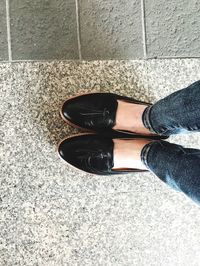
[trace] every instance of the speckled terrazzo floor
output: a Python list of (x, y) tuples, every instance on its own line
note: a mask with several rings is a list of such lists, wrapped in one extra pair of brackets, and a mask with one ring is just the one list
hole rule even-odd
[[(59, 116), (59, 109), (64, 99), (77, 93), (92, 91), (111, 91), (135, 97), (142, 100), (154, 102), (170, 93), (183, 87), (200, 78), (200, 59), (131, 61), (58, 62), (0, 64), (0, 183), (0, 265), (5, 266), (21, 265), (58, 266), (86, 266), (95, 265), (106, 266), (110, 265), (117, 266), (200, 266), (200, 208), (183, 195), (170, 189), (155, 176), (151, 173), (139, 174), (131, 174), (124, 176), (99, 177), (80, 173), (66, 165), (57, 157), (56, 144), (64, 137), (77, 131), (66, 125)], [(200, 147), (200, 134), (190, 134), (170, 138), (170, 142), (178, 142), (186, 146), (195, 147)]]

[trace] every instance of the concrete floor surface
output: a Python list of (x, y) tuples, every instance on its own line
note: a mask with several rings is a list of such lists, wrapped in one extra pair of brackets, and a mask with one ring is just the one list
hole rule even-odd
[[(200, 78), (200, 59), (175, 59), (173, 60), (127, 61), (59, 62), (39, 62), (0, 64), (0, 183), (0, 265), (5, 266), (21, 265), (26, 266), (63, 266), (84, 266), (97, 265), (106, 266), (110, 265), (117, 266), (200, 266), (200, 208), (182, 194), (171, 190), (152, 173), (132, 174), (121, 176), (94, 176), (78, 172), (61, 161), (57, 154), (56, 147), (58, 142), (64, 137), (77, 131), (64, 123), (59, 116), (59, 109), (65, 99), (75, 94), (85, 92), (110, 91), (134, 97), (141, 100), (154, 102), (174, 91), (186, 86)], [(200, 147), (200, 133), (170, 137), (170, 141), (179, 143), (189, 147)]]

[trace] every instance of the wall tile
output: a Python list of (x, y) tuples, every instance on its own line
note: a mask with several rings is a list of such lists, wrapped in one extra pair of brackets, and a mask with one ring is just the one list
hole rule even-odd
[(81, 33), (82, 55), (84, 59), (126, 59), (139, 58), (143, 57), (142, 33), (141, 14), (141, 6), (139, 0), (126, 1), (118, 0), (79, 0), (80, 12), (80, 25)]
[(8, 60), (8, 54), (7, 37), (7, 33), (6, 16), (6, 1), (4, 0), (2, 0), (0, 4), (0, 60)]
[(185, 57), (193, 57), (200, 56), (200, 4), (199, 0), (180, 0), (172, 1), (156, 0), (146, 0), (146, 18), (147, 40), (147, 51), (149, 57), (170, 56)]
[(77, 59), (78, 55), (76, 22), (75, 5), (75, 0), (42, 0), (44, 1), (36, 0), (33, 1), (29, 0), (10, 0), (11, 27), (12, 45), (13, 59)]

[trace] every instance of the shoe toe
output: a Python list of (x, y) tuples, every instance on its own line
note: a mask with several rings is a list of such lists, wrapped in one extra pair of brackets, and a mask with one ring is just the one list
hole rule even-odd
[(62, 109), (61, 111), (63, 116), (64, 116), (64, 118), (70, 121), (73, 121), (75, 119), (77, 106), (76, 102), (72, 100), (68, 100), (63, 104)]
[(90, 137), (92, 140), (92, 135), (85, 135), (79, 134), (81, 135), (76, 135), (65, 139), (60, 143), (58, 148), (58, 152), (61, 158), (65, 160), (68, 164), (70, 164), (76, 168), (83, 171), (88, 172), (87, 155), (87, 154), (86, 150), (89, 146), (91, 142)]
[(73, 140), (64, 139), (66, 140), (64, 140), (60, 143), (58, 148), (58, 152), (62, 159), (63, 159), (68, 163), (76, 167), (77, 167), (75, 157), (76, 145), (77, 147), (76, 142), (75, 144)]
[(84, 115), (85, 109), (90, 110), (91, 106), (89, 105), (93, 105), (93, 101), (90, 100), (91, 97), (86, 95), (82, 95), (69, 99), (64, 103), (61, 111), (64, 118), (66, 120), (74, 125), (79, 127), (86, 128), (87, 120), (85, 116)]
[(79, 127), (95, 131), (97, 131), (105, 129), (112, 128), (114, 124), (117, 105), (117, 103), (113, 95), (109, 93), (93, 93), (89, 94), (84, 94), (67, 100), (64, 104), (62, 108), (62, 114), (63, 118), (72, 124)]
[(95, 134), (81, 134), (79, 135), (72, 136), (62, 141), (59, 145), (58, 150), (60, 157), (73, 166), (79, 169), (88, 173), (98, 174), (102, 175), (103, 174), (108, 174), (113, 165), (113, 154), (112, 156), (113, 148), (113, 141), (109, 139), (105, 139)]

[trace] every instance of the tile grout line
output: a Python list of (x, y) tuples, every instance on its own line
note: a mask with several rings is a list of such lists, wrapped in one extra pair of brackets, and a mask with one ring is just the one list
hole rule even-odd
[(143, 45), (144, 59), (147, 59), (147, 47), (146, 30), (145, 15), (145, 0), (141, 0), (141, 5), (142, 21), (142, 31), (143, 41)]
[[(198, 57), (192, 57), (184, 56), (180, 57), (172, 56), (163, 56), (161, 57), (155, 57), (157, 58), (150, 57), (146, 59), (117, 59), (99, 60), (82, 60), (82, 61), (78, 59), (20, 59), (12, 60), (12, 63), (50, 63), (54, 62), (58, 63), (63, 62), (69, 63), (72, 62), (92, 62), (101, 61), (105, 62), (112, 61), (125, 61), (123, 62), (130, 61), (140, 61), (163, 60), (200, 60), (200, 56)], [(0, 60), (0, 64), (9, 63), (11, 62), (8, 60), (2, 60), (1, 62)]]
[(79, 5), (78, 0), (75, 0), (76, 8), (76, 16), (77, 32), (77, 36), (78, 46), (79, 60), (82, 60), (81, 43), (80, 32), (80, 25), (79, 10)]
[(9, 4), (9, 0), (6, 0), (6, 16), (7, 32), (7, 36), (8, 52), (8, 58), (10, 63), (12, 60), (12, 54), (11, 43), (11, 39), (10, 24), (10, 19)]

